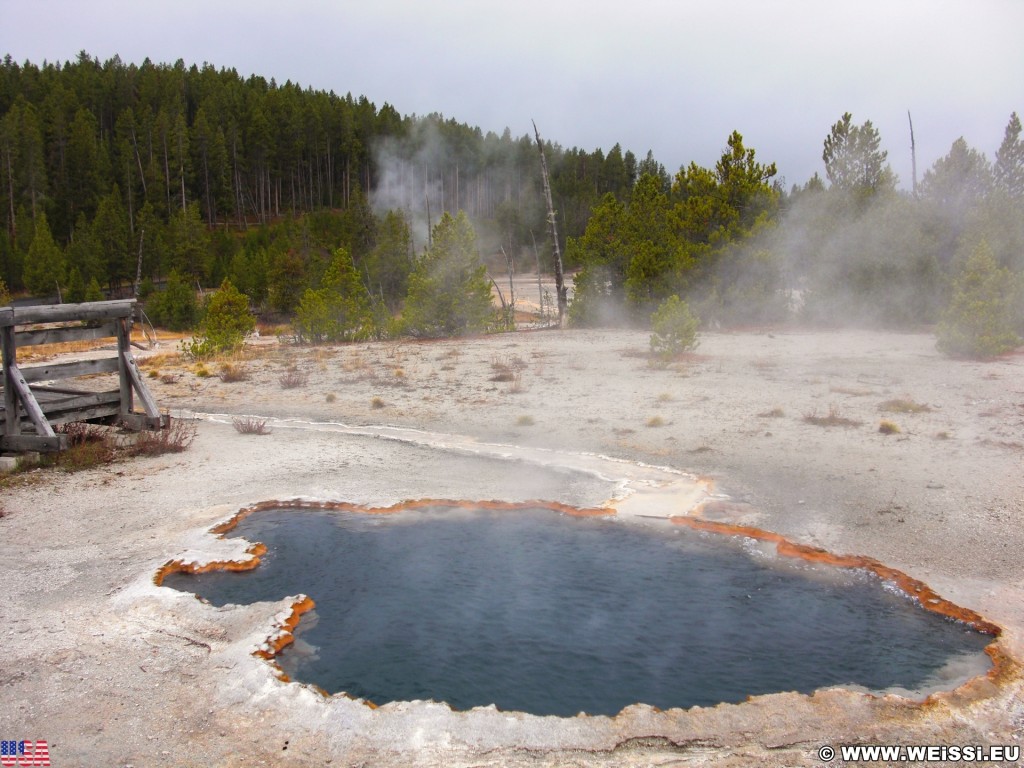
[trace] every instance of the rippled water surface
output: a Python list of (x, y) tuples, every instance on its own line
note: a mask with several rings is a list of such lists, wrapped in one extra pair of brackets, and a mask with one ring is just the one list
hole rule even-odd
[(637, 701), (664, 708), (742, 701), (750, 695), (849, 684), (879, 690), (895, 686), (914, 690), (933, 683), (951, 660), (978, 656), (991, 638), (924, 610), (868, 573), (812, 566), (758, 555), (740, 541), (667, 526), (640, 526), (608, 519), (574, 518), (544, 510), (490, 512), (438, 509), (387, 515), (286, 510), (258, 513), (244, 520), (231, 535), (266, 543), (270, 550), (254, 572), (168, 576), (164, 585), (195, 592), (216, 605), (272, 600), (304, 592), (316, 601), (316, 613), (302, 618), (295, 643), (278, 660), (292, 678), (374, 701), (430, 699), (446, 701), (458, 710), (495, 703), (500, 709), (559, 715), (612, 714)]

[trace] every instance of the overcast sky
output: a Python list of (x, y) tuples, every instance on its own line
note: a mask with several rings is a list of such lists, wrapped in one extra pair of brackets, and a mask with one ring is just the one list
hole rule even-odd
[(616, 142), (642, 158), (650, 148), (671, 173), (691, 161), (712, 167), (735, 129), (763, 162), (775, 162), (790, 186), (822, 171), (821, 146), (832, 125), (848, 110), (856, 123), (872, 120), (903, 186), (910, 187), (911, 161), (907, 111), (913, 115), (920, 177), (961, 136), (992, 159), (1012, 111), (1024, 114), (1024, 0), (866, 0), (835, 2), (824, 0), (640, 0), (612, 3), (601, 0), (433, 0), (427, 3), (386, 0), (0, 0), (0, 53), (10, 53), (18, 62), (71, 61), (81, 49), (104, 61), (117, 53), (124, 62), (204, 63), (320, 89), (365, 96), (379, 106), (387, 101), (404, 115), (435, 112), (498, 134), (508, 126), (516, 137), (529, 132), (534, 118), (545, 138), (569, 147), (610, 149)]

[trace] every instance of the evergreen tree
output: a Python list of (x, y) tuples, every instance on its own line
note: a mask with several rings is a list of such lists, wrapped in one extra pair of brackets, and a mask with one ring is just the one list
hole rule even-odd
[(245, 337), (255, 329), (256, 320), (249, 309), (248, 300), (226, 279), (220, 287), (209, 299), (199, 333), (185, 348), (186, 353), (196, 359), (207, 357), (214, 354), (236, 350), (243, 344)]
[(951, 301), (943, 313), (937, 330), (938, 348), (951, 356), (990, 358), (1013, 349), (1022, 342), (1013, 329), (1020, 319), (1014, 316), (1014, 303), (1020, 296), (1020, 276), (1013, 277), (1007, 269), (1000, 267), (986, 241), (981, 241), (963, 262), (953, 281)]
[(370, 337), (373, 332), (373, 317), (366, 291), (347, 251), (339, 248), (325, 274), (320, 289), (307, 289), (297, 309), (296, 328), (299, 338), (313, 343), (347, 341)]
[(177, 212), (172, 220), (169, 232), (170, 265), (184, 275), (200, 278), (204, 277), (210, 242), (209, 234), (202, 220), (198, 203), (193, 202)]
[(846, 112), (839, 121), (833, 125), (830, 134), (825, 138), (823, 156), (827, 176), (833, 189), (850, 194), (859, 199), (865, 199), (880, 193), (892, 192), (895, 188), (896, 178), (887, 163), (887, 152), (880, 149), (881, 138), (869, 119), (859, 126), (852, 124), (852, 115)]
[(195, 292), (187, 280), (173, 270), (168, 277), (165, 290), (154, 293), (147, 299), (145, 308), (148, 317), (154, 325), (176, 331), (188, 330), (194, 327), (198, 318), (198, 309)]
[(99, 204), (91, 229), (91, 238), (93, 246), (104, 261), (102, 271), (90, 269), (90, 277), (105, 277), (106, 282), (112, 286), (134, 278), (134, 262), (129, 253), (128, 224), (127, 215), (122, 202), (119, 188), (115, 184), (111, 193), (103, 197)]
[(64, 261), (62, 252), (53, 239), (45, 213), (40, 213), (35, 222), (34, 233), (25, 261), (23, 279), (26, 286), (36, 296), (48, 296), (58, 293), (64, 282)]
[(389, 210), (378, 228), (376, 242), (366, 262), (369, 288), (372, 294), (379, 294), (381, 299), (392, 312), (399, 307), (406, 294), (409, 274), (412, 268), (412, 243), (410, 229), (401, 211)]
[(1021, 138), (1022, 126), (1018, 116), (1016, 112), (1011, 114), (1009, 122), (1005, 129), (1004, 138), (996, 153), (995, 174), (996, 181), (1009, 196), (1019, 201), (1024, 200), (1024, 142)]
[(432, 231), (432, 243), (415, 265), (409, 279), (409, 290), (402, 317), (403, 332), (420, 337), (435, 337), (456, 336), (485, 330), (490, 320), (494, 317), (490, 285), (486, 277), (486, 269), (480, 261), (476, 243), (476, 235), (464, 211), (460, 211), (455, 217), (446, 212)]
[(85, 301), (87, 287), (81, 273), (77, 267), (72, 267), (69, 271), (66, 290), (64, 294), (65, 301), (71, 303), (79, 303)]

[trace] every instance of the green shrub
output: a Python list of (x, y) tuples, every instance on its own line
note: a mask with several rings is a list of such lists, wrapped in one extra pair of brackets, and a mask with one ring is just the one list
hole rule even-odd
[(172, 271), (168, 277), (167, 284), (163, 291), (154, 291), (146, 301), (145, 310), (153, 325), (176, 331), (183, 331), (193, 328), (198, 319), (198, 308), (195, 293), (186, 280), (177, 271)]
[(196, 359), (234, 350), (241, 346), (246, 336), (255, 329), (256, 319), (249, 310), (248, 299), (235, 288), (227, 278), (221, 286), (210, 298), (200, 331), (190, 343), (183, 345), (184, 352), (189, 356)]
[(1000, 267), (987, 243), (982, 240), (962, 264), (952, 283), (952, 296), (949, 304), (943, 313), (936, 332), (938, 349), (953, 357), (990, 358), (1011, 350), (1020, 344), (1021, 340), (1014, 331), (1015, 324), (1013, 305), (1018, 283), (1007, 269)]
[(296, 334), (299, 340), (314, 343), (345, 341), (367, 338), (373, 335), (375, 322), (366, 291), (346, 250), (339, 249), (327, 269), (319, 289), (307, 289), (298, 306), (295, 325)]
[(662, 302), (652, 316), (652, 334), (650, 338), (651, 351), (660, 356), (668, 358), (696, 348), (699, 343), (697, 336), (699, 320), (691, 311), (686, 302), (680, 299), (677, 295), (673, 295)]
[(95, 302), (104, 301), (106, 297), (96, 277), (92, 277), (85, 290), (84, 299), (85, 302)]
[(405, 333), (419, 337), (444, 337), (484, 331), (493, 317), (490, 284), (486, 276), (486, 269), (480, 260), (474, 231), (465, 213), (460, 211), (455, 217), (446, 212), (433, 230), (431, 245), (416, 263), (408, 281), (408, 294), (402, 317), (402, 328)]
[(86, 289), (86, 285), (80, 272), (77, 267), (72, 267), (68, 275), (68, 282), (64, 294), (64, 300), (69, 303), (80, 303), (85, 301)]

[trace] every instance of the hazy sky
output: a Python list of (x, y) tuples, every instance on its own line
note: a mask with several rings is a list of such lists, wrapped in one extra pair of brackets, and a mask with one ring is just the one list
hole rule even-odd
[(822, 0), (641, 0), (613, 3), (597, 0), (435, 0), (428, 2), (325, 0), (0, 0), (0, 54), (9, 53), (19, 62), (71, 61), (81, 49), (104, 61), (117, 53), (124, 62), (204, 63), (325, 90), (366, 96), (379, 106), (388, 101), (403, 115), (435, 113), (499, 133), (507, 126), (516, 137), (529, 132), (534, 118), (545, 137), (568, 147), (610, 149), (616, 141), (642, 159), (649, 148), (671, 173), (692, 160), (709, 167), (718, 159), (732, 130), (739, 130), (762, 162), (774, 161), (790, 186), (822, 171), (821, 146), (832, 125), (848, 110), (858, 124), (869, 118), (880, 131), (889, 160), (904, 186), (910, 185), (911, 163), (907, 110), (913, 115), (920, 177), (961, 136), (992, 159), (1012, 111), (1024, 114), (1024, 0), (860, 0), (851, 3)]

